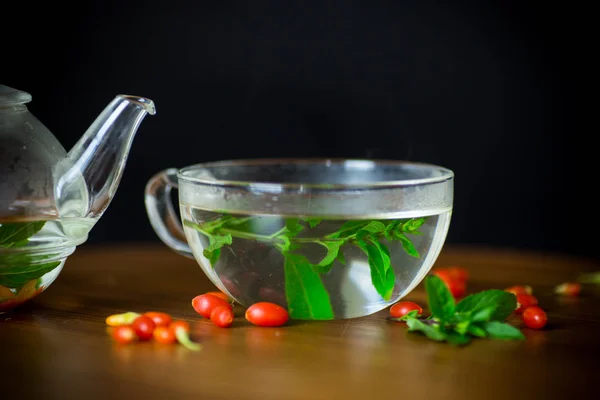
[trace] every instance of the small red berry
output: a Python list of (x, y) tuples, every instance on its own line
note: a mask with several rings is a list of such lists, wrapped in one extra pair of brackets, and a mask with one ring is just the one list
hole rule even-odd
[(571, 282), (566, 282), (559, 285), (555, 288), (555, 293), (562, 295), (571, 297), (575, 297), (579, 295), (581, 291), (581, 286), (579, 283)]
[(113, 328), (112, 335), (113, 339), (117, 342), (121, 344), (127, 344), (133, 342), (136, 338), (136, 334), (134, 330), (131, 326), (127, 325), (120, 325)]
[(231, 326), (233, 322), (234, 318), (233, 309), (232, 311), (231, 307), (217, 306), (212, 311), (210, 316), (210, 320), (217, 326), (224, 328)]
[(188, 322), (180, 320), (174, 320), (169, 326), (168, 328), (176, 334), (179, 331), (187, 333), (191, 332), (190, 331), (190, 326)]
[(537, 298), (532, 295), (526, 294), (521, 294), (516, 296), (517, 303), (517, 307), (515, 311), (517, 314), (521, 314), (526, 307), (535, 305), (539, 304)]
[(264, 302), (259, 302), (250, 306), (245, 313), (245, 318), (251, 323), (258, 326), (269, 327), (277, 327), (286, 324), (289, 319), (289, 314), (286, 309), (274, 303)]
[(150, 340), (153, 336), (153, 332), (156, 327), (156, 325), (152, 319), (145, 315), (143, 315), (136, 318), (133, 322), (131, 326), (140, 340)]
[(413, 302), (407, 301), (402, 301), (404, 302), (399, 302), (391, 306), (390, 311), (390, 316), (393, 318), (400, 318), (406, 315), (411, 311), (416, 310), (420, 314), (424, 313), (422, 307), (417, 304)]
[(156, 326), (156, 327), (163, 326), (169, 326), (169, 325), (172, 321), (172, 317), (168, 314), (163, 312), (159, 312), (149, 311), (151, 312), (146, 312), (142, 314), (152, 319)]
[(506, 292), (512, 293), (516, 296), (520, 295), (521, 294), (527, 294), (532, 295), (533, 291), (531, 287), (532, 286), (524, 285), (516, 285), (505, 289)]
[(524, 323), (528, 328), (535, 329), (542, 329), (546, 325), (547, 321), (547, 314), (543, 309), (536, 305), (532, 305), (525, 308), (523, 312), (522, 317)]
[(212, 310), (218, 306), (222, 306), (231, 308), (232, 306), (227, 301), (220, 297), (210, 294), (206, 293), (206, 294), (199, 295), (193, 298), (191, 303), (195, 311), (202, 316), (210, 320)]
[(432, 272), (432, 274), (437, 276), (444, 282), (454, 298), (459, 298), (463, 297), (466, 293), (466, 281), (460, 280), (453, 278), (452, 274), (446, 269), (437, 269)]
[(451, 277), (455, 280), (466, 282), (469, 280), (469, 273), (465, 268), (457, 266), (452, 266), (454, 267), (448, 267), (447, 270)]
[(231, 301), (229, 297), (224, 293), (220, 291), (211, 291), (204, 294), (209, 294), (220, 298), (228, 302), (230, 302)]
[(450, 281), (454, 280), (453, 276), (450, 273), (446, 268), (436, 268), (431, 271), (432, 274), (439, 277), (441, 279), (445, 281)]
[(159, 343), (164, 344), (171, 344), (177, 341), (174, 330), (171, 329), (167, 326), (157, 326), (153, 333), (154, 340)]
[(231, 304), (221, 298), (211, 294), (206, 293), (197, 296), (192, 299), (192, 306), (196, 312), (206, 318), (210, 319), (210, 314), (214, 308), (221, 306), (231, 308)]

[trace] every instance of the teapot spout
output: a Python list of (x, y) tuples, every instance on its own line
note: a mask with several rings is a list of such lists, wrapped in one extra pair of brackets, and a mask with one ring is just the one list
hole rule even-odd
[(54, 171), (55, 185), (55, 199), (61, 217), (88, 218), (97, 221), (107, 208), (115, 194), (123, 173), (132, 142), (141, 122), (147, 114), (155, 115), (155, 106), (151, 99), (126, 95), (118, 95), (100, 114), (81, 138), (68, 153), (66, 158), (57, 164)]

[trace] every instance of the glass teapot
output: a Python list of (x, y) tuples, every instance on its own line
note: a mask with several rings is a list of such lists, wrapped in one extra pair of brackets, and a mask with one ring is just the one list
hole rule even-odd
[(40, 293), (56, 279), (69, 255), (73, 253), (76, 247), (86, 241), (89, 232), (108, 207), (118, 187), (134, 136), (145, 115), (155, 113), (154, 103), (150, 99), (126, 95), (118, 95), (110, 102), (71, 150), (67, 152), (54, 136), (26, 107), (33, 97), (28, 93), (0, 84), (0, 313), (11, 309)]

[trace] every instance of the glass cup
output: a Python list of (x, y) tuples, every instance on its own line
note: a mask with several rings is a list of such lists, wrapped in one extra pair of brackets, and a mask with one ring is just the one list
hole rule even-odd
[[(377, 312), (400, 300), (418, 285), (432, 267), (445, 242), (452, 213), (454, 172), (446, 168), (430, 164), (400, 161), (333, 159), (262, 159), (212, 162), (165, 170), (150, 178), (145, 190), (145, 203), (151, 225), (160, 239), (176, 252), (196, 260), (206, 275), (218, 288), (246, 308), (257, 302), (274, 302), (286, 308), (292, 319), (325, 320), (361, 317)], [(173, 206), (170, 195), (173, 188), (178, 188), (179, 216)]]

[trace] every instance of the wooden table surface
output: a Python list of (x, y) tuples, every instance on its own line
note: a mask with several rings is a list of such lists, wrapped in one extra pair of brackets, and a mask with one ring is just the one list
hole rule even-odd
[[(552, 288), (555, 284), (572, 279), (580, 272), (600, 270), (594, 261), (517, 251), (446, 247), (435, 266), (461, 264), (471, 271), (470, 291), (506, 287), (516, 283), (530, 284), (548, 313), (550, 322), (544, 331), (523, 330), (527, 340), (514, 342), (479, 339), (462, 349), (431, 341), (416, 333), (408, 333), (404, 325), (385, 320), (388, 310), (365, 318), (328, 322), (296, 323), (280, 328), (251, 327), (243, 318), (243, 308), (236, 306), (237, 319), (230, 329), (219, 328), (200, 318), (191, 308), (190, 301), (197, 294), (214, 289), (194, 261), (178, 255), (159, 244), (108, 247), (82, 246), (72, 255), (58, 279), (46, 292), (10, 315), (0, 315), (0, 387), (2, 398), (37, 399), (250, 399), (361, 399), (365, 398), (434, 399), (562, 399), (583, 396), (588, 399), (600, 375), (598, 364), (600, 353), (600, 294), (594, 294), (568, 299), (553, 296)], [(203, 344), (203, 351), (191, 352), (179, 345), (163, 346), (153, 343), (138, 343), (126, 346), (114, 344), (106, 330), (105, 316), (127, 310), (137, 311), (154, 310), (168, 312), (191, 323), (193, 339)], [(421, 284), (408, 298), (426, 304)]]

